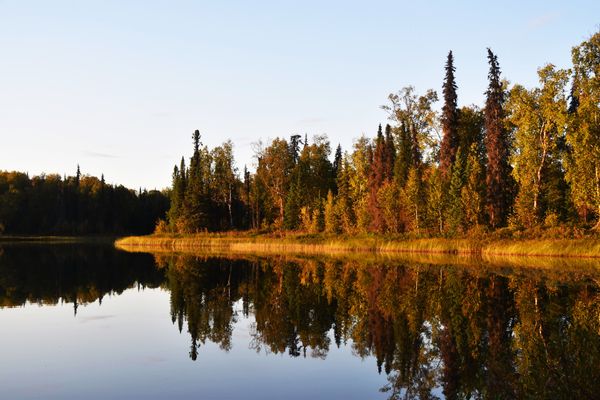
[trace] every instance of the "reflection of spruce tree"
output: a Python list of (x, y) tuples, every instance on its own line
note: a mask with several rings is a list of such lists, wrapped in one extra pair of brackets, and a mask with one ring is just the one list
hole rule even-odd
[(487, 290), (487, 299), (488, 303), (487, 322), (488, 337), (487, 342), (487, 360), (486, 391), (498, 398), (516, 398), (515, 380), (516, 376), (513, 361), (514, 355), (511, 348), (511, 339), (515, 318), (512, 295), (508, 286), (508, 278), (495, 276), (490, 278)]
[(170, 263), (168, 275), (172, 298), (172, 318), (187, 319), (191, 342), (190, 357), (199, 357), (199, 347), (208, 340), (227, 350), (232, 327), (234, 302), (244, 298), (244, 314), (253, 311), (256, 323), (253, 328), (251, 348), (295, 356), (325, 357), (329, 349), (331, 330), (338, 346), (352, 337), (354, 353), (362, 357), (373, 356), (378, 369), (388, 373), (390, 398), (409, 397), (432, 398), (434, 389), (439, 385), (447, 398), (470, 398), (489, 397), (506, 398), (543, 397), (543, 393), (576, 394), (578, 398), (594, 398), (600, 377), (596, 370), (589, 367), (600, 354), (598, 288), (597, 283), (557, 286), (532, 275), (531, 281), (508, 278), (479, 270), (475, 273), (461, 267), (390, 264), (365, 265), (359, 262), (300, 260), (263, 260), (253, 263), (212, 259), (200, 260), (189, 258)]

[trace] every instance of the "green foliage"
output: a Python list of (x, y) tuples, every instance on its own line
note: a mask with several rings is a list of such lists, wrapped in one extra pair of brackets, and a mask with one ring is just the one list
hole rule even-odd
[(600, 215), (600, 112), (599, 108), (600, 98), (600, 31), (572, 49), (573, 75), (572, 102), (571, 113), (566, 137), (570, 150), (565, 164), (566, 170), (566, 178), (571, 187), (572, 200), (586, 221), (589, 213)]
[(518, 185), (519, 190), (515, 205), (515, 213), (523, 226), (529, 227), (544, 219), (546, 208), (556, 209), (557, 205), (547, 204), (543, 191), (544, 185), (549, 178), (548, 173), (554, 163), (556, 171), (561, 171), (562, 157), (559, 145), (564, 142), (564, 136), (567, 119), (567, 103), (565, 89), (568, 80), (569, 72), (565, 70), (556, 70), (553, 65), (547, 65), (538, 71), (541, 87), (528, 90), (519, 85), (515, 85), (511, 90), (507, 105), (508, 119), (514, 129), (515, 145), (519, 150), (512, 156), (513, 174)]
[(477, 227), (483, 222), (484, 202), (484, 195), (485, 191), (484, 184), (484, 175), (481, 161), (477, 151), (477, 144), (473, 144), (468, 153), (465, 170), (466, 182), (461, 189), (460, 195), (464, 221), (467, 227)]

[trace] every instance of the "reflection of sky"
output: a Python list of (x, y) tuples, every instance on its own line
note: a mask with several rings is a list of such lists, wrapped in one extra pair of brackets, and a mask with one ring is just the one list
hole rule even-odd
[(252, 398), (259, 399), (316, 399), (320, 398), (367, 399), (386, 397), (377, 390), (386, 383), (385, 374), (379, 376), (374, 358), (362, 360), (351, 354), (350, 344), (338, 350), (333, 341), (325, 360), (307, 358), (261, 353), (249, 348), (252, 318), (244, 318), (239, 304), (234, 305), (238, 315), (232, 337), (232, 350), (226, 354), (211, 342), (201, 346), (196, 362), (189, 359), (190, 337), (185, 328), (181, 334), (171, 322), (169, 292), (159, 289), (130, 289), (117, 296), (105, 296), (100, 307), (97, 303), (79, 307), (74, 318), (72, 303), (53, 306), (27, 305), (23, 307), (0, 309), (1, 343), (0, 386), (4, 399), (186, 398), (193, 396), (204, 399)]

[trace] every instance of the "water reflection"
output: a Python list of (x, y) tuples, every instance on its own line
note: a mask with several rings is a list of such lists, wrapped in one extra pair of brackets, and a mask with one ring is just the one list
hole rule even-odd
[(123, 252), (117, 252), (109, 246), (88, 244), (64, 244), (49, 246), (15, 244), (0, 247), (0, 307), (13, 307), (31, 303), (51, 305), (61, 302), (73, 303), (75, 314), (78, 306), (102, 300), (105, 295), (119, 294), (136, 284), (142, 287), (157, 287), (164, 282), (164, 272), (155, 267), (152, 256), (147, 254), (131, 254)]
[(253, 316), (249, 346), (257, 352), (326, 359), (332, 347), (349, 348), (358, 358), (375, 358), (375, 368), (387, 377), (388, 384), (381, 389), (390, 398), (595, 398), (600, 391), (600, 308), (599, 275), (593, 267), (564, 272), (556, 268), (509, 268), (478, 265), (467, 266), (387, 260), (273, 258), (234, 258), (128, 254), (101, 247), (27, 247), (6, 247), (0, 257), (0, 305), (4, 307), (27, 303), (54, 304), (61, 301), (84, 304), (136, 285), (169, 288), (172, 323), (182, 332), (187, 332), (191, 360), (202, 359), (203, 346), (211, 341), (227, 352), (232, 348), (234, 327), (239, 318)]
[[(158, 264), (165, 268), (171, 295), (172, 317), (181, 330), (186, 320), (191, 338), (190, 358), (196, 359), (203, 343), (208, 340), (217, 343), (225, 350), (229, 348), (235, 315), (232, 305), (240, 299), (243, 303), (243, 313), (254, 313), (256, 322), (253, 328), (251, 346), (259, 351), (325, 358), (331, 346), (351, 342), (353, 352), (360, 357), (375, 356), (378, 370), (387, 374), (389, 383), (383, 389), (392, 398), (435, 398), (434, 393), (441, 391), (446, 398), (593, 398), (600, 390), (598, 360), (600, 356), (600, 306), (597, 276), (592, 269), (588, 275), (579, 273), (575, 279), (558, 271), (514, 270), (509, 273), (455, 266), (397, 263), (365, 263), (356, 261), (271, 259), (233, 260), (219, 258), (159, 257)], [(334, 345), (330, 341), (329, 331), (333, 331)]]

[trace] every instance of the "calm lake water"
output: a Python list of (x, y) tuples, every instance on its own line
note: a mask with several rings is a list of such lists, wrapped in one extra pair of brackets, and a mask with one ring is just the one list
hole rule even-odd
[(548, 263), (538, 260), (524, 268), (504, 264), (492, 265), (474, 261), (451, 264), (436, 259), (409, 261), (360, 258), (228, 258), (125, 253), (103, 245), (0, 245), (0, 399), (193, 398), (216, 399), (540, 398), (600, 398), (600, 272), (592, 262), (577, 266), (555, 260)]

